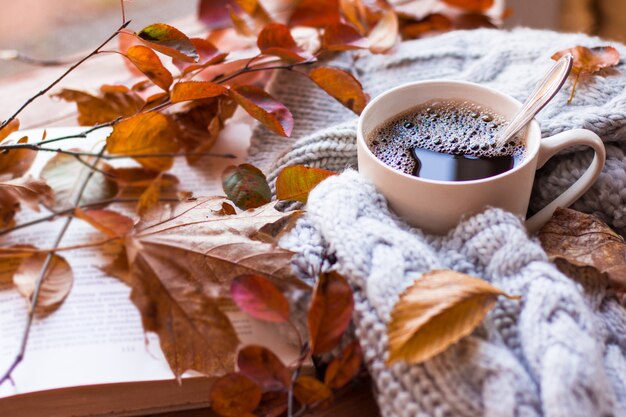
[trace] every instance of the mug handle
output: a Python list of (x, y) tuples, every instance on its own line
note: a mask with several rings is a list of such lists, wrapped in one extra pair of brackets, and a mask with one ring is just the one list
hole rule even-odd
[(580, 178), (564, 192), (525, 222), (526, 227), (530, 233), (537, 232), (552, 216), (557, 207), (567, 207), (573, 203), (585, 193), (594, 183), (601, 173), (605, 163), (606, 155), (604, 144), (598, 135), (586, 129), (573, 129), (541, 140), (537, 165), (537, 169), (541, 168), (549, 159), (562, 150), (566, 148), (579, 145), (583, 145), (591, 147), (594, 151), (594, 157), (590, 165)]

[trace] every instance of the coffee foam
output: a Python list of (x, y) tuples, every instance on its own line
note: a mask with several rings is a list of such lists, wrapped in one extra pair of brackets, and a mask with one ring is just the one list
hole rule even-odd
[(383, 123), (369, 135), (369, 146), (376, 157), (391, 167), (411, 175), (417, 163), (410, 153), (412, 148), (422, 148), (437, 152), (482, 157), (513, 156), (517, 162), (523, 160), (525, 149), (522, 139), (518, 137), (499, 148), (495, 147), (496, 138), (508, 123), (504, 117), (490, 109), (468, 101), (452, 100), (435, 100), (418, 106)]

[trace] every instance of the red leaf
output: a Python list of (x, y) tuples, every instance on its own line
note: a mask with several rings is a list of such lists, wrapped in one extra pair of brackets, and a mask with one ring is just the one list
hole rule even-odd
[(325, 29), (322, 38), (322, 48), (332, 51), (339, 51), (355, 49), (368, 48), (369, 46), (367, 39), (362, 36), (353, 26), (342, 23), (330, 24)]
[(147, 47), (139, 45), (135, 45), (128, 49), (127, 56), (131, 62), (155, 84), (166, 91), (168, 90), (173, 81), (173, 78), (171, 74), (163, 65), (157, 54)]
[(338, 389), (344, 386), (358, 375), (362, 362), (362, 351), (358, 340), (355, 340), (344, 348), (340, 357), (333, 360), (327, 367), (324, 381), (327, 386), (333, 389)]
[(177, 29), (169, 25), (162, 23), (156, 23), (146, 27), (139, 32), (137, 36), (152, 48), (170, 57), (189, 62), (196, 62), (199, 57), (194, 45), (192, 41), (183, 33)]
[(260, 387), (248, 378), (243, 375), (236, 373), (230, 373), (219, 378), (213, 383), (209, 392), (209, 398), (212, 410), (222, 416), (229, 417), (241, 417), (254, 410), (260, 402), (262, 394)]
[(174, 85), (170, 100), (174, 103), (186, 101), (210, 98), (218, 96), (227, 92), (228, 90), (224, 87), (215, 83), (207, 81), (189, 81), (185, 82), (179, 82)]
[(332, 392), (329, 387), (328, 387), (318, 380), (309, 376), (304, 375), (300, 375), (297, 379), (294, 386), (294, 395), (301, 404), (313, 407), (331, 398)]
[(120, 237), (128, 234), (131, 230), (133, 226), (133, 220), (126, 216), (111, 210), (92, 210), (84, 211), (78, 207), (75, 211), (75, 216), (85, 221), (101, 232), (111, 237)]
[(269, 391), (283, 390), (289, 387), (291, 382), (291, 374), (289, 370), (271, 350), (261, 346), (250, 345), (245, 347), (238, 352), (237, 364), (240, 372), (261, 386), (264, 390)]
[(322, 28), (328, 25), (338, 23), (340, 19), (339, 6), (339, 0), (301, 0), (298, 4), (289, 19), (289, 26), (306, 26)]
[(494, 4), (494, 0), (443, 0), (443, 2), (451, 6), (459, 8), (471, 12), (481, 13), (486, 11), (490, 9)]
[(336, 174), (335, 172), (318, 168), (309, 167), (301, 165), (285, 167), (279, 174), (276, 180), (276, 197), (280, 200), (291, 200), (303, 202), (307, 201), (310, 191), (318, 185), (322, 181), (327, 178)]
[(262, 29), (258, 36), (257, 44), (262, 54), (277, 56), (285, 60), (292, 62), (301, 62), (313, 58), (308, 52), (302, 50), (296, 43), (288, 27), (278, 23), (271, 23)]
[(198, 63), (191, 63), (174, 58), (172, 62), (181, 72), (183, 74), (187, 74), (192, 71), (207, 67), (224, 61), (228, 54), (220, 51), (215, 47), (213, 43), (207, 40), (199, 38), (192, 38), (191, 40), (199, 56)]
[(360, 114), (366, 105), (369, 99), (367, 95), (363, 92), (360, 82), (348, 72), (336, 68), (328, 67), (320, 67), (314, 69), (309, 73), (309, 77), (326, 92), (345, 106), (357, 114)]
[(352, 290), (344, 278), (336, 272), (321, 274), (316, 284), (307, 317), (309, 332), (309, 338), (312, 354), (319, 354), (331, 351), (339, 342), (351, 319), (354, 304), (352, 294)]
[(228, 198), (238, 207), (245, 210), (259, 207), (271, 202), (271, 192), (265, 176), (259, 169), (249, 164), (242, 164), (238, 166), (230, 166), (225, 169), (222, 175), (222, 180), (223, 188)]
[(230, 0), (200, 0), (199, 4), (198, 13), (199, 18), (210, 30), (226, 28), (230, 27), (231, 23), (229, 12)]
[(243, 310), (252, 316), (258, 319), (273, 322), (287, 322), (289, 319), (289, 305), (288, 301), (279, 289), (270, 281), (261, 275), (248, 274), (236, 277), (232, 282), (230, 290), (233, 301)]
[(269, 129), (282, 136), (290, 136), (294, 123), (293, 118), (290, 112), (283, 104), (279, 102), (261, 88), (250, 85), (243, 86), (233, 86), (229, 91), (230, 95), (243, 109)]

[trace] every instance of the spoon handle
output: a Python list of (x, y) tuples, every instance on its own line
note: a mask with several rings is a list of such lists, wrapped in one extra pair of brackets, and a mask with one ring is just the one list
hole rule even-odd
[(529, 123), (534, 117), (556, 94), (560, 90), (570, 73), (573, 63), (573, 54), (566, 54), (556, 62), (533, 91), (504, 131), (498, 138), (496, 147), (499, 147), (503, 145)]

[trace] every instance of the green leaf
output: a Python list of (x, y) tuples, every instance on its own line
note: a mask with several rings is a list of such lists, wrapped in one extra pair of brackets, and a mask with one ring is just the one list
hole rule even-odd
[(148, 26), (141, 30), (137, 35), (144, 42), (157, 51), (176, 59), (187, 62), (198, 62), (199, 56), (193, 43), (186, 35), (179, 30), (169, 25), (162, 23), (157, 23)]
[(249, 164), (242, 164), (238, 166), (231, 166), (226, 168), (222, 176), (223, 189), (230, 200), (238, 207), (245, 210), (253, 208), (259, 207), (270, 202), (271, 198), (271, 192), (265, 176), (259, 169)]

